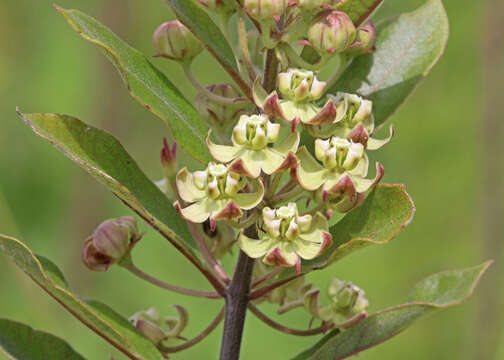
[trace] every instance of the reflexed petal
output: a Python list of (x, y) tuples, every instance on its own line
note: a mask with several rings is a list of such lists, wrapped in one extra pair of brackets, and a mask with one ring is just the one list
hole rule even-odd
[(213, 210), (211, 214), (211, 218), (217, 221), (220, 220), (231, 220), (243, 217), (243, 213), (239, 206), (232, 200), (220, 200), (215, 203), (217, 203), (217, 207)]
[(262, 200), (264, 195), (264, 186), (261, 180), (250, 180), (252, 181), (255, 192), (251, 193), (239, 193), (233, 196), (233, 200), (239, 208), (246, 210), (254, 209)]
[(183, 167), (178, 173), (176, 177), (176, 183), (179, 195), (184, 201), (192, 203), (197, 201), (205, 197), (205, 191), (198, 188), (195, 184), (193, 174), (189, 173), (188, 169)]
[(324, 182), (328, 173), (328, 171), (324, 168), (310, 155), (305, 147), (302, 147), (297, 153), (296, 155), (299, 161), (296, 167), (291, 170), (291, 174), (301, 187), (309, 191), (313, 191), (319, 188)]
[(348, 172), (353, 175), (361, 177), (366, 177), (368, 173), (369, 164), (369, 160), (368, 156), (364, 152), (364, 155), (355, 168), (349, 171)]
[(367, 144), (367, 149), (370, 150), (376, 150), (387, 144), (392, 138), (394, 134), (394, 128), (391, 124), (389, 131), (389, 135), (386, 139), (378, 140), (380, 139), (369, 138)]
[(242, 146), (231, 146), (214, 144), (210, 139), (211, 130), (208, 135), (206, 140), (207, 146), (213, 158), (222, 163), (227, 163), (233, 160), (238, 157), (243, 150)]
[(284, 162), (285, 158), (277, 152), (269, 148), (265, 148), (265, 149), (261, 151), (261, 167), (264, 172), (269, 175), (272, 174), (280, 168)]
[(288, 267), (295, 266), (299, 260), (299, 256), (295, 253), (295, 248), (290, 242), (286, 241), (282, 241), (277, 243), (276, 247), (268, 252), (263, 260), (264, 263), (268, 265), (274, 265), (284, 267)]
[(264, 256), (271, 248), (271, 247), (275, 245), (275, 241), (268, 237), (263, 238), (262, 240), (252, 239), (246, 236), (241, 232), (238, 238), (238, 245), (242, 251), (244, 251), (249, 257), (254, 258), (258, 258)]
[(268, 96), (267, 92), (264, 89), (261, 84), (261, 77), (262, 76), (258, 75), (255, 80), (253, 84), (252, 92), (254, 101), (256, 105), (257, 106), (262, 109), (264, 109), (264, 106), (266, 99)]
[(320, 307), (319, 302), (319, 298), (320, 290), (318, 289), (314, 289), (305, 294), (304, 299), (304, 305), (306, 310), (313, 316), (317, 318), (321, 318), (321, 316), (319, 312)]
[(295, 153), (298, 149), (299, 144), (300, 140), (300, 135), (296, 130), (295, 132), (290, 134), (285, 140), (282, 144), (277, 147), (274, 147), (273, 150), (279, 153), (285, 157), (289, 152), (293, 152)]
[(260, 164), (261, 163), (246, 157), (247, 153), (252, 153), (256, 152), (252, 150), (247, 150), (241, 157), (237, 159), (229, 165), (229, 170), (240, 175), (247, 176), (245, 177), (255, 178), (259, 177), (261, 171)]
[(384, 170), (383, 166), (379, 163), (376, 163), (376, 171), (377, 171), (376, 175), (374, 179), (366, 179), (354, 178), (356, 189), (357, 192), (362, 193), (367, 191), (377, 185), (383, 176), (384, 174)]
[(174, 206), (179, 212), (181, 216), (185, 219), (195, 223), (202, 223), (208, 219), (212, 211), (215, 204), (211, 199), (205, 198), (185, 208), (181, 208), (179, 202), (175, 202)]
[(311, 125), (332, 124), (337, 120), (338, 112), (337, 108), (332, 101), (328, 101), (325, 105), (321, 110), (317, 112), (317, 114), (309, 119), (307, 119), (303, 122)]
[(320, 110), (317, 106), (311, 103), (296, 103), (291, 101), (287, 101), (283, 100), (285, 101), (281, 101), (279, 105), (285, 120), (290, 122), (294, 120), (295, 118), (299, 118), (303, 123), (308, 123), (312, 118), (316, 117)]
[(304, 240), (305, 236), (300, 236), (294, 243), (296, 249), (296, 253), (302, 258), (306, 260), (310, 260), (315, 258), (321, 253), (322, 243), (320, 234), (320, 230), (315, 232), (319, 234), (317, 242)]

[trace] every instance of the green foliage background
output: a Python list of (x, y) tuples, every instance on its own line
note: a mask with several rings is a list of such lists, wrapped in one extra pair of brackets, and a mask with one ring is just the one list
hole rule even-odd
[[(165, 312), (171, 311), (169, 304), (178, 303), (188, 307), (192, 319), (186, 336), (190, 337), (209, 323), (219, 308), (219, 301), (207, 301), (164, 292), (134, 278), (115, 267), (105, 274), (89, 273), (80, 261), (80, 249), (84, 240), (103, 219), (128, 214), (128, 210), (102, 186), (31, 132), (15, 114), (16, 105), (24, 112), (54, 112), (72, 114), (115, 135), (153, 180), (162, 177), (158, 157), (162, 136), (169, 135), (165, 124), (129, 97), (116, 71), (95, 47), (79, 38), (53, 8), (49, 0), (3, 0), (0, 9), (0, 232), (19, 237), (36, 252), (49, 257), (62, 269), (75, 292), (85, 298), (100, 299), (126, 316), (153, 305)], [(482, 78), (483, 2), (464, 2), (444, 0), (451, 26), (451, 37), (445, 54), (412, 98), (391, 119), (397, 130), (395, 139), (378, 154), (386, 170), (385, 183), (405, 183), (417, 206), (416, 217), (410, 226), (389, 245), (371, 247), (344, 259), (323, 272), (311, 274), (310, 278), (323, 288), (331, 276), (350, 279), (366, 290), (373, 311), (405, 301), (409, 289), (424, 276), (445, 269), (459, 268), (482, 262), (501, 239), (497, 234), (483, 238), (482, 193), (485, 188), (480, 169), (485, 150), (482, 134), (484, 84)], [(423, 320), (399, 337), (379, 347), (361, 354), (360, 359), (403, 359), (405, 355), (411, 360), (436, 359), (472, 359), (475, 348), (481, 347), (492, 334), (485, 334), (484, 329), (504, 320), (499, 313), (489, 314), (484, 311), (489, 299), (495, 299), (502, 308), (504, 295), (497, 282), (500, 265), (490, 269), (493, 275), (483, 279), (482, 290), (469, 303)], [(3, 256), (0, 260), (0, 317), (23, 322), (65, 338), (79, 352), (89, 359), (107, 359), (112, 348), (72, 317)], [(121, 0), (61, 0), (60, 6), (79, 9), (95, 17), (145, 54), (151, 54), (150, 36), (158, 24), (171, 18), (171, 12), (159, 1)], [(144, 269), (176, 284), (209, 289), (204, 280), (166, 241), (145, 226), (147, 234), (135, 249), (136, 262)], [(247, 320), (242, 359), (288, 359), (315, 342), (315, 338), (296, 338), (277, 333), (251, 316)], [(204, 84), (216, 83), (227, 76), (206, 53), (195, 61), (195, 71)], [(218, 330), (207, 341), (173, 359), (204, 359), (217, 357), (221, 334)], [(177, 65), (157, 59), (153, 62), (165, 71), (191, 100), (195, 94)], [(376, 16), (382, 18), (397, 12), (411, 10), (422, 4), (423, 0), (387, 0)], [(307, 327), (308, 317), (303, 311), (295, 311), (282, 321), (297, 327)], [(504, 338), (501, 334), (501, 353), (487, 360), (504, 358)], [(498, 252), (492, 255), (498, 262), (504, 257)], [(481, 328), (477, 321), (489, 325)]]

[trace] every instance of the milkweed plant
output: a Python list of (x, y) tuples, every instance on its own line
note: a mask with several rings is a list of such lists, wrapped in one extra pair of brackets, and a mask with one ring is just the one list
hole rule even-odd
[[(70, 313), (130, 359), (177, 359), (179, 353), (201, 342), (223, 322), (220, 360), (239, 359), (246, 316), (249, 311), (266, 325), (291, 336), (314, 336), (312, 348), (297, 350), (280, 358), (305, 359), (343, 359), (377, 345), (402, 331), (421, 315), (462, 302), (469, 297), (490, 261), (474, 267), (431, 275), (414, 287), (405, 303), (368, 314), (369, 299), (360, 287), (349, 279), (332, 278), (327, 289), (322, 290), (308, 280), (311, 271), (329, 271), (332, 264), (366, 246), (390, 242), (412, 219), (415, 208), (403, 185), (381, 183), (386, 168), (395, 164), (371, 163), (370, 156), (379, 159), (382, 146), (393, 146), (393, 126), (379, 136), (379, 130), (435, 64), (443, 52), (448, 36), (447, 18), (441, 0), (427, 0), (422, 7), (375, 24), (371, 18), (382, 0), (163, 0), (177, 19), (160, 24), (152, 35), (153, 52), (144, 56), (94, 19), (76, 10), (56, 8), (78, 34), (100, 48), (120, 73), (132, 97), (167, 124), (172, 136), (160, 143), (160, 180), (155, 182), (148, 178), (119, 142), (110, 135), (68, 115), (18, 113), (30, 128), (110, 189), (134, 214), (103, 221), (82, 243), (82, 261), (89, 270), (104, 272), (115, 265), (153, 285), (180, 294), (224, 303), (214, 320), (194, 336), (185, 332), (191, 310), (176, 303), (171, 313), (148, 306), (124, 317), (102, 302), (82, 300), (72, 292), (61, 272), (50, 260), (35, 254), (16, 238), (0, 235), (0, 249)], [(146, 273), (134, 262), (135, 246), (143, 238), (137, 223), (141, 220), (152, 227), (193, 265), (208, 280), (211, 291), (175, 285)], [(0, 319), (0, 348), (10, 358), (30, 360), (43, 352), (48, 359), (83, 359), (65, 341), (16, 322)], [(207, 50), (229, 75), (230, 83), (202, 85), (192, 71), (193, 60)], [(167, 61), (179, 66), (198, 93), (195, 99), (187, 99), (153, 63)], [(295, 309), (304, 309), (309, 328), (292, 328), (286, 314)], [(274, 319), (260, 309), (263, 303), (273, 303), (280, 317)], [(233, 274), (221, 264), (223, 257), (236, 257)], [(181, 151), (200, 163), (196, 168), (181, 161)]]

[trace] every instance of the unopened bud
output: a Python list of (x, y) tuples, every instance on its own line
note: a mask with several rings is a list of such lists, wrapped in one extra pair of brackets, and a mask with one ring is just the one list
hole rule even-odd
[(348, 317), (354, 316), (364, 312), (367, 310), (369, 303), (365, 296), (365, 292), (349, 281), (344, 281), (337, 279), (332, 279), (328, 289), (328, 293), (333, 302), (332, 306), (334, 311), (341, 313)]
[(322, 12), (315, 17), (308, 31), (308, 37), (309, 41), (318, 52), (323, 54), (330, 53), (330, 54), (343, 52), (350, 47), (356, 36), (356, 30), (352, 21), (345, 12), (328, 10)]
[(356, 56), (361, 55), (367, 53), (371, 53), (375, 46), (377, 35), (376, 29), (372, 21), (369, 19), (366, 23), (357, 30), (355, 41), (347, 51), (347, 54), (351, 56)]
[(163, 145), (160, 156), (162, 165), (167, 178), (173, 177), (177, 172), (177, 163), (176, 152), (177, 144), (175, 141), (170, 148), (166, 138), (163, 138)]
[(234, 0), (198, 0), (198, 2), (199, 2), (205, 6), (210, 10), (216, 13), (223, 14), (231, 14), (235, 12), (236, 10), (236, 1)]
[(287, 0), (245, 0), (245, 6), (248, 10), (252, 17), (258, 20), (264, 20), (271, 19), (275, 16), (279, 16), (283, 15), (287, 8), (289, 1)]
[(178, 20), (162, 23), (153, 34), (153, 47), (158, 57), (165, 57), (176, 61), (188, 63), (192, 61), (203, 49), (202, 45), (196, 37)]
[(117, 219), (107, 220), (98, 226), (91, 237), (87, 239), (84, 245), (82, 255), (82, 259), (84, 263), (90, 270), (99, 271), (106, 271), (110, 265), (124, 258), (130, 251), (135, 244), (140, 240), (142, 235), (138, 231), (136, 219), (130, 216), (126, 216)]
[[(203, 119), (212, 126), (224, 130), (231, 124), (235, 122), (238, 116), (245, 111), (246, 106), (232, 106), (216, 102), (210, 99), (205, 94), (201, 93), (197, 95), (195, 102), (195, 106)], [(225, 84), (216, 84), (205, 87), (207, 90), (217, 95), (231, 99), (240, 97), (240, 95), (231, 85)]]

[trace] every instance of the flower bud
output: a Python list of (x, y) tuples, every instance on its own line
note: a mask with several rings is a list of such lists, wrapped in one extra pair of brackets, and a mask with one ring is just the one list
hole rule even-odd
[(170, 147), (166, 139), (167, 138), (163, 138), (163, 145), (160, 156), (162, 165), (166, 176), (168, 178), (172, 177), (176, 175), (177, 169), (177, 165), (176, 150), (177, 144), (175, 141), (171, 147)]
[(173, 338), (180, 338), (180, 335), (186, 326), (188, 321), (188, 314), (185, 308), (179, 305), (173, 305), (177, 312), (177, 317), (162, 317), (159, 311), (153, 307), (145, 311), (140, 311), (131, 316), (129, 320), (141, 333), (155, 345), (157, 345), (161, 342)]
[(342, 314), (347, 317), (351, 317), (362, 313), (367, 310), (369, 303), (365, 296), (365, 292), (349, 281), (344, 281), (333, 278), (328, 289), (328, 293), (333, 302), (332, 307), (334, 311)]
[(356, 36), (356, 30), (352, 21), (345, 12), (328, 10), (322, 12), (315, 17), (308, 30), (308, 40), (317, 51), (323, 54), (330, 53), (330, 54), (343, 52), (350, 47)]
[(354, 143), (343, 138), (333, 137), (327, 140), (317, 139), (315, 142), (315, 155), (318, 160), (322, 162), (325, 168), (330, 169), (334, 169), (340, 172), (353, 170), (364, 156), (364, 146), (359, 143)]
[(280, 93), (286, 98), (297, 102), (306, 101), (314, 101), (319, 99), (323, 94), (327, 83), (318, 80), (312, 71), (308, 71), (299, 69), (290, 69), (286, 72), (278, 74), (278, 84)]
[(264, 20), (271, 19), (275, 16), (281, 16), (286, 11), (288, 4), (289, 0), (245, 0), (245, 6), (249, 12), (252, 17), (258, 20)]
[(280, 124), (271, 123), (269, 119), (266, 115), (242, 115), (233, 130), (233, 135), (232, 139), (235, 144), (244, 145), (251, 149), (258, 150), (264, 149), (269, 143), (272, 143), (278, 140), (280, 133)]
[(365, 24), (358, 29), (356, 34), (355, 43), (347, 50), (347, 54), (351, 56), (356, 56), (371, 52), (375, 46), (377, 36), (376, 29), (372, 21), (368, 20)]
[(235, 12), (236, 12), (236, 4), (235, 0), (198, 0), (198, 2), (199, 2), (205, 6), (210, 10), (216, 13), (223, 14), (231, 14)]
[[(229, 125), (235, 122), (237, 117), (246, 110), (246, 106), (239, 107), (227, 105), (213, 101), (200, 92), (195, 99), (195, 106), (201, 116), (209, 125), (214, 126), (221, 130), (225, 130)], [(231, 85), (225, 84), (215, 84), (206, 87), (208, 91), (220, 96), (228, 98), (237, 98), (241, 96)]]
[(157, 54), (156, 56), (165, 57), (175, 61), (184, 62), (190, 62), (204, 49), (197, 38), (178, 20), (162, 23), (153, 34), (153, 47)]
[(87, 239), (84, 245), (82, 255), (82, 259), (84, 263), (90, 270), (99, 271), (106, 271), (110, 265), (119, 261), (127, 255), (136, 243), (140, 240), (142, 235), (138, 231), (136, 219), (130, 216), (126, 216), (117, 219), (107, 220), (98, 226), (91, 237)]

